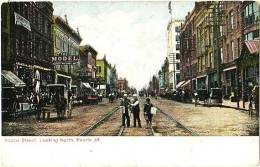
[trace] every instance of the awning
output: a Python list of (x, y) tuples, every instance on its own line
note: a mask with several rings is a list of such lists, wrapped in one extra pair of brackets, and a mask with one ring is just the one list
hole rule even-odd
[(236, 66), (232, 66), (232, 67), (227, 68), (222, 71), (227, 71), (231, 70), (236, 69)]
[(251, 54), (254, 54), (259, 52), (259, 40), (246, 40), (245, 43), (248, 49)]
[(202, 78), (208, 76), (204, 74), (204, 75), (197, 76), (197, 79)]
[(176, 88), (178, 88), (186, 81), (180, 81), (176, 86)]
[(69, 76), (57, 73), (57, 75), (63, 77), (71, 79), (71, 76)]
[(84, 87), (85, 86), (86, 88), (90, 88), (91, 89), (92, 88), (89, 83), (85, 82), (87, 83), (82, 83)]
[(180, 86), (183, 87), (187, 86), (190, 82), (190, 80), (187, 81)]
[(2, 71), (1, 75), (7, 80), (13, 84), (14, 84), (15, 87), (25, 87), (26, 85), (23, 81), (10, 71), (2, 70)]

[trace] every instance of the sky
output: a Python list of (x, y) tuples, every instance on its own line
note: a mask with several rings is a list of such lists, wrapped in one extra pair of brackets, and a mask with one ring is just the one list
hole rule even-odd
[[(98, 58), (102, 58), (105, 54), (107, 59), (112, 65), (116, 65), (118, 76), (127, 79), (130, 85), (133, 86), (139, 90), (149, 83), (149, 81), (154, 74), (157, 74), (167, 56), (167, 26), (171, 16), (169, 13), (167, 1), (157, 2), (132, 2), (134, 1), (121, 2), (109, 1), (105, 2), (91, 1), (93, 2), (81, 1), (68, 2), (60, 1), (53, 1), (54, 15), (58, 15), (64, 17), (65, 13), (67, 16), (69, 25), (76, 30), (78, 26), (80, 34), (83, 39), (80, 45), (89, 44), (98, 51)], [(172, 2), (173, 19), (184, 19), (188, 12), (193, 10), (194, 2), (184, 1)]]

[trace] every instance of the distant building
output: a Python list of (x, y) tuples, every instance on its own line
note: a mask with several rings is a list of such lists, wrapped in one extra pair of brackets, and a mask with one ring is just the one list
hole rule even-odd
[(185, 21), (181, 20), (175, 20), (171, 19), (169, 23), (167, 28), (168, 36), (168, 40), (167, 57), (169, 62), (169, 66), (168, 70), (169, 74), (168, 81), (169, 79), (169, 89), (174, 89), (175, 91), (177, 83), (180, 81), (180, 36), (181, 24)]
[(125, 77), (123, 80), (123, 78), (119, 78), (117, 82), (117, 87), (119, 92), (126, 92), (128, 89), (128, 82)]

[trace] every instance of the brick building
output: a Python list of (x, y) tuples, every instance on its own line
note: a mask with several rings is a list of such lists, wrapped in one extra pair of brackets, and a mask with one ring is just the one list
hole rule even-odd
[[(196, 46), (196, 36), (195, 31), (196, 33), (195, 25), (195, 21), (196, 11), (194, 8), (193, 11), (187, 15), (185, 21), (182, 25), (180, 35), (180, 45), (181, 43), (180, 50), (180, 56), (181, 54), (180, 61), (180, 69), (181, 79), (179, 80), (183, 81), (178, 85), (183, 85), (188, 89), (192, 89), (190, 90), (196, 89), (196, 83), (197, 67)], [(185, 82), (187, 83), (185, 85), (184, 81)]]
[[(181, 29), (181, 80), (184, 81), (183, 84), (189, 82), (186, 80), (193, 80), (191, 88), (198, 89), (204, 88), (210, 91), (210, 88), (218, 87), (222, 88), (224, 96), (228, 98), (238, 90), (244, 94), (247, 90), (248, 85), (259, 85), (259, 58), (258, 54), (259, 44), (259, 7), (256, 2), (252, 1), (238, 2), (227, 2), (229, 1), (216, 2), (207, 2), (196, 2), (193, 11), (187, 15), (184, 23)], [(197, 41), (194, 43), (190, 42), (193, 40)], [(194, 67), (197, 62), (197, 68)]]
[(127, 82), (126, 78), (120, 78), (117, 80), (117, 84), (118, 92), (127, 92), (128, 88), (128, 80)]

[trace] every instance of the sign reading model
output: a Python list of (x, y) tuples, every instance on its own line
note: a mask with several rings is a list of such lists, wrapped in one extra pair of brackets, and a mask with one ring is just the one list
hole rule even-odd
[(52, 57), (52, 63), (55, 65), (70, 65), (77, 64), (79, 61), (79, 55), (69, 55), (63, 54), (59, 54), (56, 56)]

